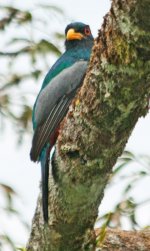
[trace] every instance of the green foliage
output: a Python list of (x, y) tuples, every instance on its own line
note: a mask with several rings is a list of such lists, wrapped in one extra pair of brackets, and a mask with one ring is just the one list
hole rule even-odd
[[(146, 155), (136, 155), (128, 151), (125, 151), (118, 161), (115, 167), (112, 175), (110, 178), (110, 182), (107, 189), (112, 189), (113, 186), (117, 184), (119, 187), (119, 183), (125, 183), (120, 191), (119, 189), (119, 194), (121, 194), (121, 197), (114, 207), (113, 211), (105, 213), (105, 214), (100, 216), (98, 220), (102, 224), (106, 224), (107, 221), (107, 226), (117, 228), (115, 227), (123, 228), (122, 220), (126, 218), (128, 222), (128, 226), (132, 229), (140, 229), (141, 227), (137, 216), (137, 212), (139, 208), (146, 205), (150, 205), (150, 198), (147, 198), (141, 201), (136, 199), (133, 192), (138, 187), (142, 186), (143, 182), (150, 179), (150, 157)], [(150, 222), (145, 226), (145, 228), (149, 226)]]
[(6, 11), (6, 16), (1, 19), (0, 22), (0, 29), (3, 30), (7, 27), (6, 26), (10, 24), (15, 20), (18, 25), (19, 23), (19, 25), (27, 22), (31, 22), (32, 20), (32, 14), (30, 12), (26, 11), (22, 11), (18, 9), (11, 6), (0, 6), (0, 9)]
[(12, 204), (13, 204), (13, 198), (16, 194), (16, 192), (9, 186), (5, 184), (2, 184), (1, 182), (0, 187), (0, 191), (3, 192), (4, 195), (6, 199), (6, 203), (5, 212), (9, 212), (8, 213), (12, 212), (14, 213), (15, 211)]
[[(2, 206), (2, 204), (0, 204), (0, 213), (2, 218), (12, 219), (12, 217), (15, 217), (20, 223), (25, 230), (29, 231), (29, 225), (23, 220), (22, 216), (19, 211), (18, 211), (14, 205), (15, 204), (14, 202), (17, 198), (17, 200), (21, 200), (20, 199), (18, 195), (15, 191), (15, 190), (10, 187), (10, 186), (3, 183), (0, 183), (0, 198), (3, 198), (4, 202)], [(8, 250), (16, 251), (16, 246), (13, 239), (12, 238), (6, 231), (5, 229), (4, 229), (2, 224), (0, 224), (0, 250), (6, 249), (4, 248), (6, 247), (10, 249)]]
[[(63, 18), (64, 13), (58, 6), (40, 4), (37, 5), (35, 10), (28, 10), (20, 9), (14, 6), (0, 5), (0, 32), (3, 37), (3, 42), (0, 46), (0, 62), (2, 67), (0, 69), (0, 118), (3, 123), (8, 119), (16, 129), (19, 139), (22, 139), (23, 133), (31, 131), (31, 125), (32, 107), (39, 88), (35, 87), (35, 83), (41, 83), (43, 78), (42, 74), (45, 74), (50, 67), (51, 58), (60, 56), (61, 52), (59, 45), (64, 37), (65, 36), (58, 31), (49, 29), (49, 24), (47, 20), (47, 17)], [(40, 17), (36, 13), (36, 9), (44, 12)], [(30, 83), (30, 88), (25, 88)], [(48, 34), (44, 33), (48, 30)]]

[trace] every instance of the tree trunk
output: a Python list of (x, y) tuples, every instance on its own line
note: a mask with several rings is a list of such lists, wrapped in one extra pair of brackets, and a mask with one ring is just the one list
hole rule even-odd
[(148, 104), (150, 93), (150, 83), (149, 68), (150, 48), (149, 44), (150, 34), (150, 0), (113, 0), (110, 12), (105, 16), (103, 25), (95, 42), (89, 68), (82, 87), (72, 104), (70, 110), (61, 125), (61, 132), (57, 142), (55, 155), (53, 159), (49, 182), (49, 224), (44, 226), (41, 207), (41, 194), (38, 201), (35, 215), (33, 221), (31, 233), (27, 249), (29, 251), (68, 251), (95, 250), (96, 241), (95, 233), (93, 228), (98, 212), (98, 207), (103, 197), (105, 188), (114, 165), (121, 154), (130, 135), (139, 117), (145, 116), (148, 110)]

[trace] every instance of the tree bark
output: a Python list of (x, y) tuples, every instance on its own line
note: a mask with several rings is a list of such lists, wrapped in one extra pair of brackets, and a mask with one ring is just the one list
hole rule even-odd
[(146, 251), (150, 250), (150, 230), (134, 231), (123, 231), (115, 229), (106, 229), (105, 236), (103, 240), (101, 240), (101, 230), (97, 229), (96, 231), (97, 239), (97, 251)]
[(95, 250), (96, 242), (96, 237), (93, 228), (98, 212), (98, 207), (103, 197), (105, 188), (114, 165), (121, 154), (130, 135), (139, 117), (145, 116), (148, 110), (148, 105), (150, 93), (150, 79), (149, 70), (150, 48), (149, 44), (150, 36), (150, 0), (114, 0), (109, 13), (105, 16), (103, 25), (95, 42), (88, 71), (82, 87), (72, 104), (66, 118), (62, 121), (60, 135), (57, 142), (55, 155), (52, 162), (52, 166), (49, 181), (49, 221), (48, 225), (44, 225), (42, 216), (41, 203), (41, 194), (38, 201), (37, 207), (33, 221), (30, 238), (27, 247), (27, 251), (66, 251)]

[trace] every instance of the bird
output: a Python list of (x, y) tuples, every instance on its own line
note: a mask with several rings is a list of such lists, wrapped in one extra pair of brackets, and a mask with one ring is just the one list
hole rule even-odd
[(59, 132), (60, 123), (66, 115), (70, 105), (78, 90), (82, 83), (85, 76), (93, 45), (94, 39), (89, 25), (81, 22), (73, 22), (66, 26), (65, 33), (65, 51), (56, 62), (50, 69), (45, 77), (40, 90), (33, 107), (32, 118), (34, 134), (33, 133), (32, 145), (30, 153), (30, 157), (32, 161), (41, 163), (42, 197), (42, 204), (43, 218), (45, 223), (49, 222), (48, 221), (48, 187), (49, 169), (50, 153), (53, 146), (55, 145)]

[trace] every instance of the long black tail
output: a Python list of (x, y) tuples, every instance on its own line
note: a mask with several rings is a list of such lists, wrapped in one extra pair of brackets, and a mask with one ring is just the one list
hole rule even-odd
[(42, 204), (43, 214), (44, 222), (47, 223), (48, 221), (48, 188), (49, 172), (49, 157), (47, 153), (46, 154), (45, 159), (41, 160), (41, 168), (42, 184)]

